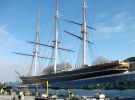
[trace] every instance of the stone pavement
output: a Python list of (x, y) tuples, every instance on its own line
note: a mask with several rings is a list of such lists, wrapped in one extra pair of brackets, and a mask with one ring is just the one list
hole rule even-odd
[[(0, 100), (12, 100), (12, 96), (10, 95), (0, 95)], [(25, 96), (25, 100), (34, 100), (34, 97), (32, 96)], [(18, 97), (16, 95), (16, 100), (18, 100)]]

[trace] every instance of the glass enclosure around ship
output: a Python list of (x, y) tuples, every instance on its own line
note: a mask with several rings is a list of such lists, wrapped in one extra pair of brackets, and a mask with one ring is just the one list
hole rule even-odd
[(112, 83), (114, 82), (110, 83), (106, 83), (94, 84), (85, 85), (81, 87), (81, 86), (77, 88), (81, 88), (80, 87), (84, 89), (92, 89), (90, 90), (95, 89), (101, 89), (106, 90), (117, 89), (121, 90), (130, 89), (135, 89), (135, 80), (133, 81), (117, 82), (116, 84), (116, 82)]
[[(135, 89), (135, 79), (133, 79), (129, 80), (131, 79), (120, 82), (110, 82), (106, 83), (92, 84), (82, 86), (82, 88), (89, 89), (103, 89), (107, 90), (112, 89), (118, 89), (122, 90), (127, 89)], [(124, 61), (129, 62), (130, 66), (130, 70), (131, 72), (135, 72), (135, 57), (131, 57), (127, 59)]]

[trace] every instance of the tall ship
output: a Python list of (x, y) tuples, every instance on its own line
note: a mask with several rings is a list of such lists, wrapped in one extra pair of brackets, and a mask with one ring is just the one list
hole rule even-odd
[[(94, 43), (90, 42), (87, 39), (87, 28), (93, 29), (95, 29), (86, 25), (86, 9), (87, 5), (86, 4), (86, 0), (83, 0), (82, 15), (82, 24), (72, 21), (64, 20), (71, 23), (75, 23), (76, 24), (81, 25), (81, 29), (82, 37), (80, 37), (78, 38), (82, 40), (83, 47), (82, 50), (82, 64), (80, 68), (74, 69), (67, 71), (65, 71), (57, 72), (57, 50), (60, 49), (67, 50), (67, 51), (71, 51), (73, 50), (69, 50), (63, 48), (59, 48), (58, 45), (59, 41), (58, 40), (58, 14), (58, 0), (56, 0), (56, 7), (55, 24), (55, 28), (54, 41), (54, 45), (50, 47), (52, 47), (54, 51), (53, 54), (54, 65), (54, 69), (53, 73), (48, 74), (38, 75), (36, 74), (37, 60), (39, 57), (42, 58), (50, 59), (51, 58), (41, 57), (39, 55), (38, 46), (41, 45), (45, 45), (38, 42), (39, 35), (39, 16), (38, 19), (37, 24), (36, 35), (35, 42), (31, 42), (29, 43), (33, 43), (35, 46), (34, 50), (33, 55), (27, 55), (33, 57), (32, 65), (34, 66), (34, 74), (31, 76), (20, 76), (20, 77), (22, 81), (23, 82), (27, 84), (35, 83), (39, 82), (43, 82), (48, 81), (49, 83), (62, 82), (74, 81), (75, 80), (97, 78), (95, 77), (104, 76), (113, 75), (117, 74), (124, 73), (128, 72), (130, 68), (129, 69), (129, 65), (127, 62), (116, 60), (118, 61), (112, 61), (108, 63), (101, 64), (95, 65), (90, 66), (86, 64), (86, 56), (88, 56), (86, 53), (86, 45), (88, 41), (92, 45)], [(67, 31), (64, 32), (68, 33), (73, 36), (77, 37), (79, 37)], [(20, 54), (22, 53), (18, 53), (14, 52), (17, 54)], [(25, 55), (26, 54), (21, 54), (23, 55)]]

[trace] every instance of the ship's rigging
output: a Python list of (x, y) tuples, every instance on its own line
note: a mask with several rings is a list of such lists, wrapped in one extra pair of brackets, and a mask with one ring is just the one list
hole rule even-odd
[(35, 76), (39, 74), (37, 71), (37, 69), (39, 66), (39, 61), (38, 63), (39, 59), (38, 61), (39, 58), (51, 59), (51, 58), (40, 56), (39, 55), (40, 51), (39, 53), (39, 46), (38, 42), (39, 44), (39, 39), (40, 25), (40, 10), (39, 13), (37, 17), (37, 21), (36, 32), (35, 41), (35, 45), (34, 49), (33, 54), (29, 54), (17, 52), (13, 52), (13, 53), (21, 55), (30, 56), (32, 57), (32, 62), (30, 68), (30, 69), (27, 75), (30, 76)]
[[(28, 76), (35, 76), (39, 74), (38, 72), (37, 74), (37, 67), (39, 67), (38, 62), (38, 58), (42, 58), (49, 59), (52, 61), (54, 65), (53, 69), (54, 71), (52, 72), (56, 73), (57, 72), (56, 68), (57, 70), (56, 65), (57, 67), (57, 55), (58, 49), (70, 52), (75, 52), (75, 51), (68, 49), (60, 47), (58, 47), (58, 43), (60, 43), (58, 40), (58, 34), (59, 36), (58, 31), (58, 15), (59, 17), (58, 10), (58, 0), (56, 0), (56, 6), (55, 21), (55, 26), (54, 39), (53, 44), (55, 45), (51, 45), (40, 43), (39, 40), (40, 24), (40, 20), (39, 22), (40, 18), (40, 13), (37, 18), (37, 22), (36, 33), (35, 42), (28, 41), (26, 42), (31, 43), (35, 45), (34, 49), (33, 54), (28, 54), (17, 52), (13, 52), (13, 53), (21, 55), (30, 56), (32, 57), (32, 61), (30, 69), (28, 73)], [(45, 57), (39, 56), (39, 49), (38, 51), (39, 45), (44, 46), (51, 48), (52, 48), (53, 52), (52, 51), (52, 56), (49, 58), (50, 57)]]
[[(56, 68), (57, 64), (57, 57), (58, 49), (67, 51), (71, 52), (75, 52), (75, 51), (59, 47), (58, 44), (61, 42), (57, 41), (60, 39), (58, 39), (59, 35), (58, 30), (58, 21), (59, 17), (58, 8), (58, 0), (56, 0), (56, 5), (55, 20), (55, 28), (53, 46), (51, 45), (40, 43), (39, 40), (40, 24), (40, 11), (38, 16), (37, 18), (37, 22), (36, 33), (35, 42), (28, 41), (26, 42), (31, 43), (35, 45), (34, 49), (33, 54), (28, 54), (16, 52), (14, 52), (12, 53), (28, 56), (32, 56), (32, 61), (28, 76), (36, 76), (37, 74), (37, 67), (39, 66), (38, 59), (41, 58), (51, 59), (53, 62), (54, 66), (53, 69), (55, 74), (57, 72)], [(67, 22), (68, 22), (79, 25), (82, 27), (82, 32), (81, 30), (82, 36), (83, 37), (80, 37), (67, 31), (63, 31), (75, 37), (79, 38), (82, 42), (82, 47), (83, 45), (82, 51), (83, 49), (82, 56), (82, 65), (79, 66), (87, 65), (86, 64), (86, 42), (92, 44), (94, 44), (88, 40), (87, 39), (87, 35), (88, 33), (86, 32), (86, 28), (88, 28), (96, 30), (95, 28), (91, 27), (86, 25), (86, 0), (83, 0), (82, 15), (83, 13), (82, 20), (82, 24), (79, 23), (74, 21), (64, 20)], [(39, 49), (38, 51), (39, 45), (48, 47), (52, 48), (53, 51), (52, 54), (51, 58), (47, 57), (45, 57), (39, 56)]]
[[(82, 15), (82, 24), (76, 23), (78, 22), (70, 21), (65, 20), (68, 22), (69, 22), (80, 25), (81, 27), (82, 38), (77, 35), (75, 35), (67, 31), (64, 31), (67, 33), (75, 37), (79, 38), (82, 42), (82, 61), (81, 68), (68, 71), (62, 72), (57, 72), (56, 68), (57, 64), (57, 57), (58, 49), (63, 50), (69, 51), (71, 52), (75, 52), (72, 50), (70, 50), (59, 47), (59, 45), (57, 45), (61, 42), (59, 42), (58, 21), (58, 14), (59, 16), (58, 9), (58, 0), (56, 0), (56, 5), (55, 22), (54, 40), (53, 42), (54, 42), (53, 46), (40, 43), (39, 43), (38, 39), (39, 31), (39, 16), (38, 18), (36, 32), (36, 37), (35, 42), (30, 42), (29, 40), (29, 43), (35, 44), (35, 47), (33, 55), (33, 61), (37, 61), (38, 57), (39, 57), (38, 52), (38, 46), (40, 45), (50, 47), (53, 49), (53, 55), (51, 59), (52, 61), (53, 59), (54, 66), (53, 73), (45, 75), (36, 75), (36, 70), (35, 65), (36, 67), (38, 63), (32, 63), (32, 64), (34, 68), (34, 75), (32, 76), (22, 76), (21, 78), (23, 82), (27, 83), (44, 82), (46, 81), (53, 82), (69, 81), (83, 79), (87, 78), (91, 78), (101, 76), (113, 74), (123, 73), (126, 71), (128, 71), (129, 65), (128, 63), (121, 62), (117, 61), (110, 63), (103, 64), (99, 65), (91, 66), (87, 65), (86, 60), (86, 51), (87, 53), (86, 47), (86, 43), (93, 44), (93, 43), (88, 40), (87, 39), (87, 28), (94, 29), (95, 31), (95, 28), (89, 27), (86, 24), (86, 0), (83, 0)], [(24, 55), (26, 55), (25, 53)]]

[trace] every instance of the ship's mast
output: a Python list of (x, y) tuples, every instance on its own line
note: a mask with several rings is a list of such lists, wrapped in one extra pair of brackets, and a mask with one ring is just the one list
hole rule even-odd
[(35, 49), (33, 53), (33, 58), (32, 65), (34, 68), (34, 75), (33, 73), (34, 77), (37, 73), (38, 59), (38, 53), (39, 55), (38, 49), (39, 35), (40, 29), (40, 25), (39, 21), (40, 17), (40, 11), (39, 14), (37, 18), (37, 22), (36, 31), (35, 44)]
[(56, 0), (56, 8), (55, 21), (55, 30), (54, 37), (55, 35), (54, 39), (55, 37), (54, 44), (54, 73), (56, 73), (57, 60), (57, 56), (58, 46), (58, 0)]
[(86, 26), (86, 0), (83, 0), (83, 4), (82, 11), (83, 15), (82, 20), (82, 35), (83, 37), (82, 42), (83, 46), (83, 50), (82, 59), (83, 57), (82, 64), (85, 65), (86, 65), (86, 41), (87, 37)]

